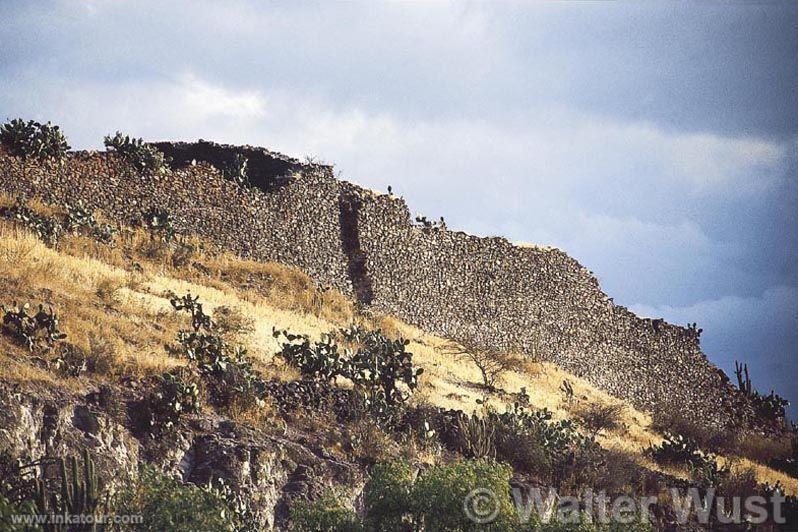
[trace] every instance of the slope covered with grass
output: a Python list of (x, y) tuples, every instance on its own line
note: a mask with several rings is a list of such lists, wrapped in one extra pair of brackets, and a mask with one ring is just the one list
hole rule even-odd
[[(240, 259), (195, 239), (182, 239), (179, 245), (165, 243), (143, 229), (121, 228), (110, 245), (85, 236), (65, 234), (55, 246), (49, 246), (20, 223), (4, 219), (0, 224), (0, 300), (9, 307), (14, 301), (46, 304), (56, 310), (69, 342), (84, 352), (88, 369), (75, 376), (65, 376), (6, 336), (0, 336), (0, 381), (60, 388), (75, 393), (87, 393), (103, 383), (119, 383), (129, 379), (146, 379), (186, 365), (188, 361), (175, 356), (167, 349), (188, 320), (170, 306), (170, 295), (191, 293), (199, 299), (229, 337), (245, 346), (256, 370), (266, 379), (289, 381), (297, 379), (297, 370), (275, 355), (281, 348), (272, 331), (286, 330), (318, 340), (324, 334), (355, 323), (382, 331), (390, 338), (407, 338), (416, 365), (424, 369), (419, 388), (410, 401), (415, 404), (482, 414), (487, 407), (499, 412), (511, 406), (521, 392), (525, 392), (530, 408), (550, 410), (555, 420), (577, 420), (583, 432), (592, 432), (601, 446), (641, 466), (687, 479), (689, 472), (683, 468), (658, 466), (644, 452), (648, 446), (662, 442), (662, 436), (653, 429), (651, 415), (640, 412), (551, 364), (524, 360), (502, 373), (495, 391), (484, 388), (479, 368), (465, 354), (453, 355), (452, 342), (426, 333), (391, 317), (359, 312), (341, 293), (318, 286), (301, 271), (277, 264), (266, 264)], [(798, 493), (798, 480), (751, 460), (720, 457), (721, 462), (732, 460), (734, 469), (752, 468), (760, 482), (781, 483), (789, 493)], [(267, 406), (260, 412), (249, 410), (226, 412), (241, 423), (274, 424), (292, 428)], [(590, 430), (585, 418), (592, 405), (614, 406), (612, 422)], [(59, 208), (33, 203), (30, 207), (44, 215), (58, 214)], [(3, 197), (0, 206), (12, 207), (12, 198)], [(331, 448), (347, 446), (331, 441)]]

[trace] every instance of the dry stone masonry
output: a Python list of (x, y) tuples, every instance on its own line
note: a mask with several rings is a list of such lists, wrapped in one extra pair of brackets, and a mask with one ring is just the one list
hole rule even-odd
[[(303, 269), (319, 283), (341, 289), (364, 306), (399, 317), (432, 333), (481, 345), (497, 345), (552, 362), (645, 410), (662, 409), (679, 412), (701, 423), (720, 428), (738, 424), (745, 425), (753, 420), (750, 406), (722, 372), (705, 358), (694, 330), (639, 317), (612, 302), (589, 271), (560, 250), (514, 245), (502, 238), (481, 238), (439, 227), (413, 224), (405, 201), (390, 195), (382, 195), (334, 178), (331, 167), (307, 164), (261, 148), (227, 146), (202, 141), (195, 143), (156, 143), (173, 161), (173, 172), (164, 176), (139, 175), (113, 154), (92, 152), (72, 153), (62, 165), (42, 165), (0, 155), (0, 186), (4, 191), (59, 203), (79, 200), (124, 224), (151, 208), (166, 208), (176, 219), (177, 230), (195, 233), (245, 257), (285, 263)], [(218, 170), (238, 152), (248, 157), (253, 188), (246, 188), (224, 179)]]

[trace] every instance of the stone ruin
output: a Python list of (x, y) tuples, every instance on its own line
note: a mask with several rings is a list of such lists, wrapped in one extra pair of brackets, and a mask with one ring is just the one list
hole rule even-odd
[[(230, 146), (201, 141), (194, 143), (154, 142), (172, 160), (173, 172), (163, 175), (140, 175), (111, 152), (73, 152), (61, 165), (44, 165), (0, 155), (0, 185), (4, 191), (56, 203), (81, 201), (120, 223), (129, 223), (149, 208), (167, 209), (175, 219), (176, 230), (196, 234), (244, 257), (285, 263), (302, 269), (319, 283), (340, 289), (365, 308), (391, 314), (432, 333), (476, 345), (500, 346), (555, 364), (645, 411), (662, 410), (679, 413), (705, 426), (728, 429), (756, 423), (750, 403), (701, 352), (697, 330), (637, 316), (604, 294), (593, 274), (561, 250), (514, 245), (502, 238), (479, 238), (435, 224), (413, 224), (405, 201), (390, 194), (382, 195), (335, 178), (331, 167), (306, 163), (261, 148)], [(244, 187), (223, 178), (219, 170), (238, 153), (247, 157), (252, 187)]]

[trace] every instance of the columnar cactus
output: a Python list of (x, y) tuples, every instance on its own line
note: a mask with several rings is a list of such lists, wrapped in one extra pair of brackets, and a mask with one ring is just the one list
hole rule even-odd
[[(42, 466), (42, 478), (37, 479), (34, 500), (39, 514), (74, 515), (95, 515), (100, 506), (102, 486), (96, 473), (94, 463), (90, 456), (89, 452), (85, 449), (82, 470), (78, 465), (78, 459), (72, 456), (71, 463), (71, 473), (64, 458), (59, 458), (60, 490), (56, 491), (51, 489), (44, 480), (44, 466)], [(65, 532), (69, 530), (81, 532), (97, 531), (97, 523), (73, 526), (62, 524), (50, 523), (45, 526), (46, 532)]]

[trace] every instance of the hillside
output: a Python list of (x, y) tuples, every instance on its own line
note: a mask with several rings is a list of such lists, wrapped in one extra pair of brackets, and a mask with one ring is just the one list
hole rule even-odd
[[(665, 409), (723, 431), (759, 422), (750, 404), (737, 392), (723, 372), (709, 362), (699, 348), (700, 331), (642, 318), (613, 303), (588, 270), (560, 250), (514, 246), (503, 238), (477, 238), (425, 220), (414, 224), (403, 200), (392, 195), (381, 195), (335, 178), (331, 167), (308, 164), (259, 148), (236, 147), (202, 142), (154, 144), (173, 160), (170, 176), (142, 176), (113, 153), (78, 152), (53, 169), (14, 158), (0, 159), (0, 183), (10, 193), (39, 197), (52, 203), (80, 201), (89, 208), (102, 210), (115, 223), (127, 224), (152, 208), (169, 211), (177, 230), (198, 235), (240, 256), (296, 266), (321, 285), (336, 288), (359, 304), (397, 317), (430, 333), (487, 348), (513, 349), (553, 363), (644, 410)], [(237, 155), (246, 157), (251, 187), (240, 187), (219, 170)]]
[[(260, 149), (241, 148), (262, 180), (241, 187), (219, 173), (226, 150), (209, 143), (200, 163), (192, 145), (157, 145), (174, 159), (175, 168), (162, 175), (139, 173), (115, 154), (72, 153), (59, 165), (0, 154), (0, 182), (6, 192), (0, 199), (0, 298), (6, 316), (0, 343), (0, 454), (2, 481), (29, 481), (34, 471), (14, 469), (13, 461), (80, 456), (87, 448), (105, 485), (132, 509), (148, 496), (145, 463), (189, 486), (214, 485), (212, 493), (253, 529), (297, 526), (303, 501), (322, 501), (338, 517), (350, 509), (369, 519), (375, 468), (401, 457), (422, 481), (455, 464), (504, 463), (513, 486), (552, 486), (565, 495), (589, 489), (659, 496), (652, 518), (655, 527), (674, 526), (666, 487), (714, 484), (722, 493), (758, 493), (779, 483), (785, 494), (798, 495), (797, 479), (771, 467), (773, 459), (790, 460), (790, 434), (757, 419), (750, 404), (701, 353), (694, 330), (639, 319), (611, 303), (588, 272), (559, 250), (512, 245), (502, 239), (479, 239), (437, 227), (411, 226), (404, 202), (331, 179), (328, 168), (305, 165)], [(413, 353), (388, 385), (335, 370), (331, 350), (350, 358), (373, 339), (387, 357)], [(696, 439), (702, 451), (686, 461), (659, 459), (650, 451), (674, 441), (665, 430)], [(44, 305), (45, 325), (28, 339), (9, 317), (23, 304)], [(475, 361), (504, 365), (488, 386)], [(380, 227), (398, 227), (403, 246), (376, 234)], [(454, 270), (444, 263), (452, 254), (462, 258)], [(516, 269), (526, 277), (506, 282), (502, 279)], [(431, 531), (432, 514), (417, 510), (423, 521)], [(417, 379), (405, 377), (407, 369), (422, 370)], [(647, 364), (631, 363), (645, 352)]]

